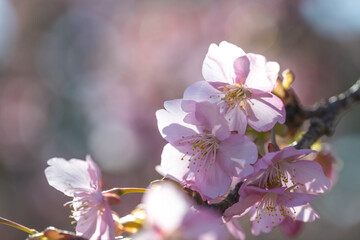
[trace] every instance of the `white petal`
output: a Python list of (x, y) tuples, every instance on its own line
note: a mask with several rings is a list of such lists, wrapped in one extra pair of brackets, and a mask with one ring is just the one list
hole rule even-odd
[(66, 195), (74, 197), (74, 193), (81, 192), (95, 192), (98, 186), (91, 186), (92, 180), (91, 176), (89, 175), (88, 168), (89, 166), (87, 162), (82, 160), (76, 159), (72, 159), (68, 161), (64, 159), (60, 158), (53, 158), (47, 161), (50, 166), (45, 169), (45, 174), (49, 184)]
[(220, 143), (218, 154), (220, 163), (223, 167), (228, 173), (230, 175), (237, 177), (244, 178), (253, 173), (253, 167), (249, 164), (254, 164), (258, 157), (258, 153), (256, 145), (246, 136), (239, 134), (232, 134), (231, 137)]
[(210, 46), (207, 54), (204, 60), (203, 65), (202, 71), (204, 79), (211, 82), (223, 82), (227, 83), (232, 84), (235, 76), (233, 65), (235, 60), (239, 57), (245, 55), (245, 52), (240, 48), (234, 45), (224, 41), (218, 46), (212, 43)]
[(204, 101), (208, 101), (213, 102), (217, 100), (215, 100), (217, 95), (221, 94), (221, 92), (212, 86), (206, 81), (200, 81), (191, 85), (185, 90), (183, 98), (187, 100), (193, 100), (199, 102)]
[(225, 117), (226, 119), (229, 123), (229, 127), (231, 131), (238, 131), (239, 134), (245, 134), (245, 133), (247, 126), (247, 118), (246, 114), (242, 109), (241, 107), (237, 105), (233, 108), (231, 108), (226, 112)]
[(153, 189), (149, 190), (144, 196), (144, 200), (143, 201), (145, 205), (147, 216), (147, 221), (153, 226), (166, 234), (170, 234), (176, 230), (181, 224), (185, 215), (190, 209), (190, 202), (186, 199), (184, 194), (173, 185), (169, 183), (163, 183), (160, 187)]
[[(156, 113), (156, 117), (157, 119), (159, 132), (161, 133), (162, 137), (168, 140), (167, 138), (167, 134), (165, 134), (163, 130), (167, 127), (173, 124), (177, 124), (181, 126), (183, 126), (189, 129), (196, 131), (196, 127), (193, 125), (187, 124), (183, 122), (183, 120), (187, 113), (182, 110), (181, 106), (182, 100), (180, 99), (174, 99), (176, 100), (166, 101), (164, 104), (165, 109), (158, 110)], [(178, 137), (181, 138), (181, 136)], [(176, 139), (171, 139), (174, 140)]]
[(295, 219), (299, 221), (306, 222), (312, 222), (319, 217), (318, 213), (314, 210), (310, 204), (306, 204), (306, 205), (294, 207), (294, 210), (296, 213)]
[(279, 64), (275, 62), (266, 62), (266, 58), (264, 56), (256, 54), (251, 54), (247, 54), (250, 61), (250, 72), (245, 82), (247, 87), (269, 92), (273, 90), (276, 84), (276, 80), (278, 75), (279, 68)]
[(187, 175), (189, 172), (189, 163), (187, 159), (181, 160), (181, 159), (184, 155), (184, 153), (182, 153), (170, 144), (166, 144), (163, 150), (161, 157), (161, 163), (160, 167), (161, 171), (164, 175), (164, 176), (177, 179), (177, 180), (182, 181), (187, 179)]
[(248, 124), (257, 131), (263, 132), (264, 131), (268, 131), (272, 129), (277, 122), (283, 124), (285, 121), (285, 108), (282, 101), (274, 95), (269, 93), (263, 96), (251, 98), (249, 101), (249, 109), (247, 113), (249, 114), (248, 120)]

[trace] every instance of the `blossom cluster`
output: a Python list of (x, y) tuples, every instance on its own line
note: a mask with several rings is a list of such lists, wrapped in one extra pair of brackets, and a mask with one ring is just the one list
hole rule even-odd
[[(234, 182), (244, 181), (239, 191), (239, 201), (226, 210), (223, 215), (224, 221), (234, 225), (230, 221), (248, 214), (252, 223), (252, 234), (269, 233), (274, 227), (281, 225), (291, 235), (298, 231), (302, 222), (313, 222), (318, 216), (309, 203), (330, 188), (330, 180), (325, 176), (320, 164), (314, 161), (302, 160), (316, 151), (310, 150), (298, 150), (291, 146), (287, 146), (282, 149), (273, 149), (262, 157), (257, 150), (262, 146), (256, 145), (247, 130), (252, 129), (253, 132), (266, 132), (272, 130), (276, 123), (284, 124), (285, 118), (285, 109), (282, 100), (272, 93), (276, 85), (280, 68), (278, 63), (268, 61), (261, 55), (246, 53), (240, 48), (227, 42), (222, 42), (218, 45), (212, 44), (204, 60), (202, 73), (205, 80), (195, 83), (187, 88), (182, 99), (168, 101), (164, 103), (164, 108), (156, 113), (159, 130), (168, 143), (163, 150), (158, 171), (166, 177), (170, 178), (195, 191), (199, 192), (203, 199), (213, 203), (225, 198)], [(239, 234), (240, 227), (233, 236), (243, 238), (244, 234)]]
[[(280, 68), (278, 63), (265, 60), (264, 56), (244, 52), (241, 48), (224, 41), (217, 45), (211, 44), (204, 61), (202, 71), (204, 80), (193, 84), (186, 89), (182, 98), (164, 102), (164, 108), (156, 112), (159, 130), (162, 136), (168, 143), (164, 146), (157, 171), (164, 176), (164, 180), (151, 186), (144, 195), (142, 205), (130, 215), (121, 218), (111, 210), (111, 205), (119, 202), (121, 195), (135, 190), (123, 189), (103, 190), (100, 169), (89, 156), (86, 161), (75, 159), (69, 161), (59, 158), (50, 159), (45, 174), (50, 185), (74, 199), (68, 203), (74, 208), (72, 216), (76, 222), (76, 235), (80, 239), (101, 240), (111, 240), (124, 235), (136, 240), (159, 239), (202, 239), (217, 240), (226, 239), (229, 231), (236, 239), (245, 239), (245, 233), (237, 219), (247, 216), (252, 223), (251, 234), (269, 233), (275, 226), (280, 226), (289, 237), (298, 233), (304, 222), (310, 222), (319, 217), (310, 204), (312, 200), (329, 189), (331, 184), (321, 165), (312, 159), (316, 155), (316, 151), (308, 149), (299, 150), (288, 144), (279, 149), (276, 145), (258, 141), (257, 134), (271, 131), (275, 135), (274, 126), (285, 122), (285, 109), (283, 101), (272, 92), (276, 86)], [(225, 199), (235, 185), (240, 184), (238, 201), (222, 212), (214, 210), (207, 206), (218, 203)], [(183, 188), (201, 196), (200, 205), (192, 200)], [(264, 146), (269, 146), (268, 151), (264, 151)]]

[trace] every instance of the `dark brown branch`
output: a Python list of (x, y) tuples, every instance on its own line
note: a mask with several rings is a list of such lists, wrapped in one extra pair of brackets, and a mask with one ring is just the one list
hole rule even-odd
[[(297, 129), (302, 125), (305, 120), (311, 119), (311, 123), (309, 129), (302, 137), (295, 146), (298, 149), (310, 148), (311, 145), (324, 135), (330, 136), (334, 132), (335, 124), (337, 120), (343, 112), (349, 108), (355, 103), (360, 101), (360, 80), (358, 80), (349, 90), (336, 96), (329, 98), (325, 103), (316, 105), (311, 109), (306, 109), (301, 106), (295, 94), (292, 89), (288, 90), (288, 96), (286, 107), (286, 112), (287, 116), (286, 123), (289, 128)], [(222, 214), (224, 213), (226, 209), (230, 207), (239, 200), (239, 196), (238, 192), (243, 182), (239, 182), (222, 202), (215, 204), (208, 204), (207, 206)]]
[(316, 106), (313, 110), (307, 111), (309, 116), (311, 116), (311, 121), (310, 126), (308, 130), (302, 137), (295, 146), (298, 149), (310, 148), (318, 139), (324, 135), (331, 136), (334, 131), (336, 122), (343, 112), (352, 106), (356, 102), (360, 101), (360, 80), (358, 80), (350, 89), (345, 92), (333, 97), (329, 98), (324, 104)]
[(212, 209), (220, 213), (221, 214), (223, 214), (227, 208), (231, 207), (234, 204), (238, 202), (239, 198), (239, 194), (238, 192), (240, 188), (243, 183), (243, 181), (238, 183), (235, 186), (227, 196), (224, 200), (219, 203), (215, 204), (209, 204), (208, 206)]

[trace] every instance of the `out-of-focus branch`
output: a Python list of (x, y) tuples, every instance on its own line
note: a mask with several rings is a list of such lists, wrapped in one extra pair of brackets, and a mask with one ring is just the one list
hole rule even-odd
[(352, 87), (343, 93), (336, 96), (331, 97), (324, 103), (320, 105), (315, 106), (312, 110), (303, 110), (298, 103), (299, 112), (302, 116), (303, 120), (307, 119), (311, 119), (310, 126), (306, 133), (302, 137), (295, 146), (298, 149), (310, 148), (312, 144), (316, 142), (318, 139), (324, 135), (331, 136), (334, 132), (336, 123), (338, 119), (344, 111), (348, 109), (355, 103), (360, 101), (360, 80), (358, 80)]

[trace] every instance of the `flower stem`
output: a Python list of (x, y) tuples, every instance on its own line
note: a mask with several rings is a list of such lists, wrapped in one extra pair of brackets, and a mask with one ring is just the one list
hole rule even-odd
[(271, 131), (271, 142), (275, 148), (276, 151), (279, 151), (280, 149), (278, 145), (277, 145), (275, 132), (275, 128), (274, 127)]
[(35, 229), (31, 229), (20, 224), (4, 218), (0, 217), (0, 223), (4, 224), (5, 225), (12, 226), (10, 227), (16, 228), (32, 235), (38, 233)]
[(124, 195), (128, 193), (144, 193), (148, 190), (147, 189), (141, 188), (115, 188), (108, 190), (102, 192), (106, 193), (112, 193), (117, 195), (120, 196)]

